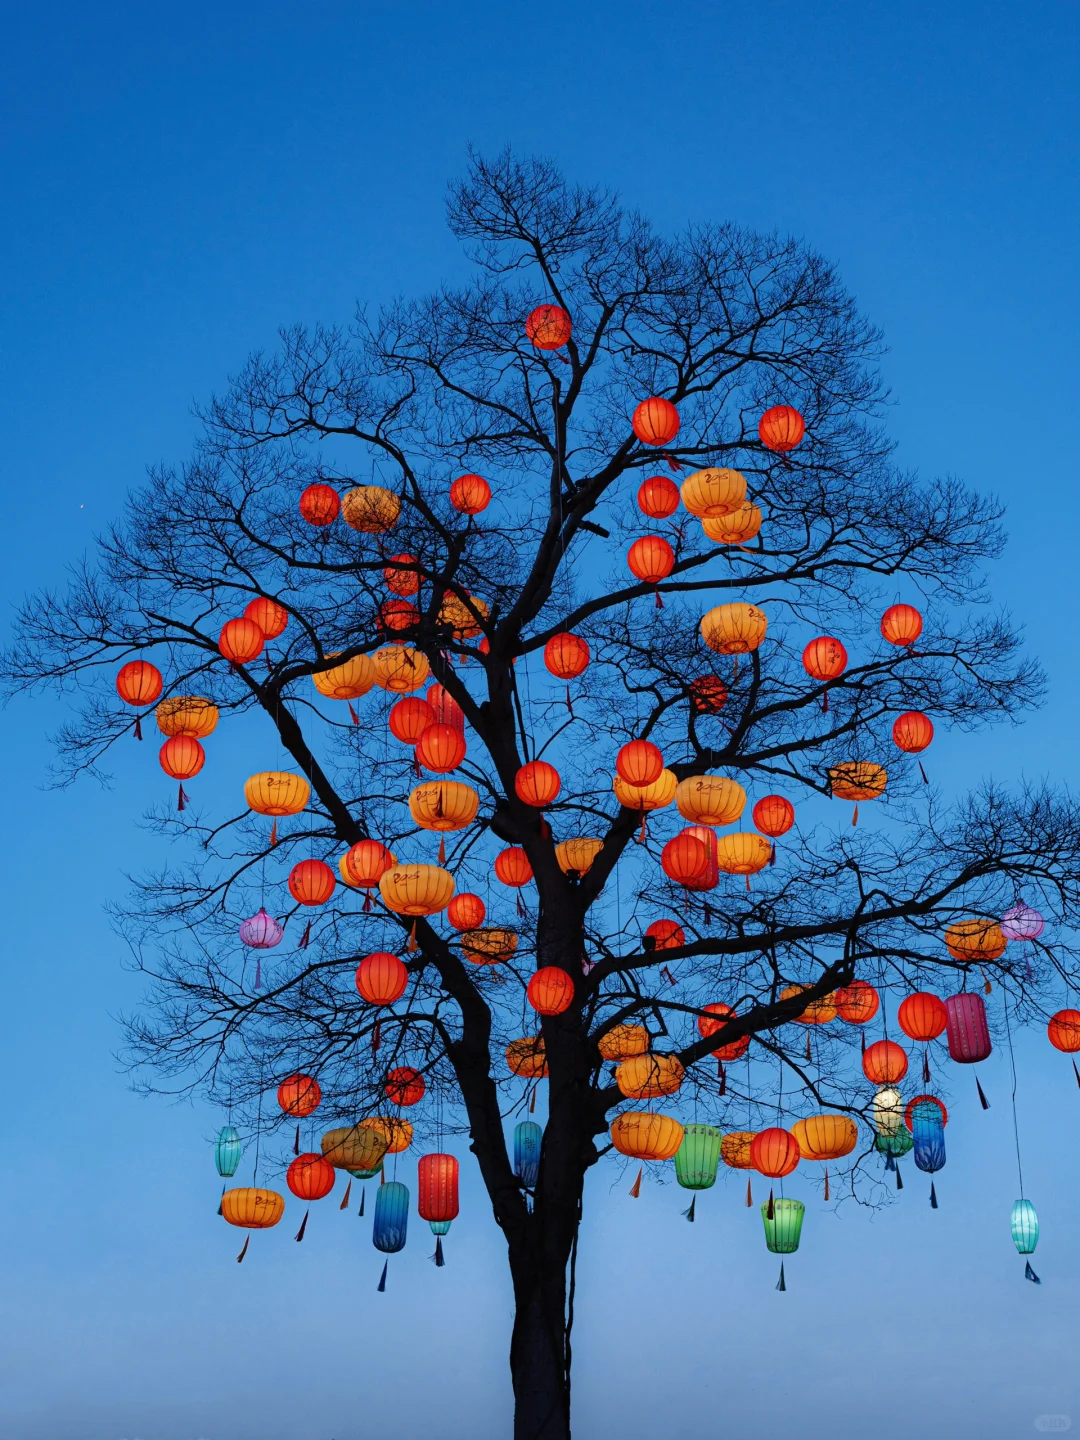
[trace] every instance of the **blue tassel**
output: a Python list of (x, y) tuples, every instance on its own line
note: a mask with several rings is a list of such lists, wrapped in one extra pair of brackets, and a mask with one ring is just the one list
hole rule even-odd
[(364, 1216), (365, 1210), (365, 1201), (366, 1187), (362, 1187), (360, 1204), (358, 1213), (361, 1218)]
[(775, 1288), (777, 1291), (786, 1292), (786, 1285), (784, 1267), (784, 1263), (782, 1260), (779, 1280)]
[(385, 1291), (386, 1287), (388, 1264), (388, 1259), (384, 1264), (380, 1280), (377, 1287), (377, 1291), (381, 1293)]
[(436, 1249), (434, 1259), (436, 1267), (441, 1268), (445, 1265), (445, 1261), (443, 1252), (441, 1235), (436, 1239)]
[(930, 1197), (930, 1202), (931, 1208), (938, 1209), (938, 1203), (934, 1183), (932, 1181)]
[(217, 1211), (218, 1217), (223, 1215), (222, 1201), (227, 1186), (223, 1184), (221, 1195), (222, 1199), (219, 1199), (219, 1205)]
[(696, 1194), (692, 1199), (690, 1207), (686, 1211), (682, 1212), (684, 1216), (689, 1222), (695, 1222), (696, 1199)]
[(1034, 1271), (1029, 1262), (1025, 1263), (1025, 1279), (1026, 1279), (1038, 1285), (1042, 1283), (1040, 1278)]

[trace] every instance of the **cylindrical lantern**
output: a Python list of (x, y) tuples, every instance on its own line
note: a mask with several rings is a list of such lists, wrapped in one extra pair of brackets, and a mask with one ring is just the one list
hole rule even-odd
[(429, 1222), (452, 1222), (459, 1213), (458, 1183), (459, 1179), (459, 1162), (454, 1155), (443, 1153), (435, 1153), (421, 1156), (418, 1163), (418, 1183), (417, 1204), (419, 1217)]
[[(762, 1204), (761, 1209), (768, 1251), (775, 1254), (791, 1254), (797, 1251), (800, 1241), (805, 1209), (801, 1201), (785, 1198), (778, 1198)], [(770, 1208), (773, 1212), (771, 1219), (769, 1213)]]
[(242, 1145), (238, 1130), (229, 1124), (219, 1130), (215, 1144), (215, 1163), (218, 1175), (223, 1178), (231, 1178), (236, 1172), (242, 1156)]
[(947, 1017), (946, 1028), (950, 1057), (960, 1063), (976, 1063), (986, 1058), (992, 1050), (984, 1002), (981, 995), (964, 992), (945, 999)]
[(1031, 1202), (1025, 1199), (1019, 1199), (1013, 1204), (1010, 1220), (1012, 1240), (1019, 1254), (1028, 1255), (1034, 1253), (1039, 1239), (1039, 1222), (1035, 1208)]
[(917, 1104), (912, 1108), (911, 1126), (915, 1164), (920, 1170), (932, 1174), (941, 1169), (946, 1162), (944, 1134), (944, 1124), (941, 1108), (938, 1104), (925, 1101)]
[(542, 1147), (543, 1129), (538, 1123), (531, 1121), (523, 1121), (516, 1124), (513, 1135), (513, 1167), (514, 1173), (528, 1189), (534, 1189), (538, 1180)]
[(693, 1123), (685, 1126), (683, 1140), (674, 1158), (677, 1182), (680, 1186), (694, 1190), (710, 1189), (715, 1183), (719, 1162), (722, 1137), (719, 1129), (713, 1125)]
[(389, 1181), (377, 1187), (373, 1231), (373, 1242), (376, 1248), (385, 1253), (396, 1253), (404, 1247), (406, 1241), (409, 1204), (409, 1190), (402, 1182)]

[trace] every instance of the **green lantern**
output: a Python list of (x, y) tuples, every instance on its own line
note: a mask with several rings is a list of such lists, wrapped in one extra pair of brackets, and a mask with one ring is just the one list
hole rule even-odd
[(875, 1147), (879, 1152), (895, 1159), (901, 1157), (911, 1151), (913, 1147), (913, 1136), (906, 1126), (902, 1126), (899, 1130), (892, 1134), (878, 1134), (875, 1139)]
[[(803, 1203), (797, 1200), (780, 1198), (762, 1204), (761, 1209), (768, 1249), (771, 1253), (792, 1254), (798, 1250), (805, 1210)], [(770, 1206), (774, 1215), (769, 1219)]]
[(1013, 1241), (1019, 1254), (1025, 1256), (1034, 1253), (1039, 1239), (1039, 1222), (1035, 1208), (1031, 1202), (1025, 1199), (1020, 1199), (1013, 1204), (1011, 1215), (1011, 1232)]
[(373, 1178), (381, 1173), (383, 1166), (383, 1160), (380, 1160), (378, 1165), (372, 1169), (366, 1170), (351, 1169), (347, 1171), (349, 1175), (362, 1181)]
[(712, 1187), (715, 1183), (720, 1157), (722, 1133), (717, 1127), (706, 1124), (690, 1124), (685, 1126), (683, 1140), (674, 1158), (677, 1182), (680, 1186), (694, 1190), (704, 1190)]

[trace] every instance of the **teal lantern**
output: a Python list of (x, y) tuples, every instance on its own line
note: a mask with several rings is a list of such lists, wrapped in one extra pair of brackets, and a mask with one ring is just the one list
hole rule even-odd
[(366, 1170), (362, 1170), (352, 1169), (347, 1172), (349, 1175), (362, 1181), (373, 1178), (381, 1173), (383, 1166), (383, 1160), (380, 1160), (378, 1165), (372, 1169)]
[(429, 1221), (430, 1228), (433, 1234), (439, 1237), (445, 1236), (449, 1233), (452, 1222), (449, 1220)]
[(1011, 1213), (1011, 1233), (1013, 1242), (1019, 1254), (1025, 1256), (1033, 1254), (1038, 1243), (1040, 1227), (1037, 1213), (1033, 1204), (1025, 1199), (1019, 1199), (1014, 1203)]
[(526, 1188), (535, 1189), (538, 1181), (543, 1135), (542, 1127), (538, 1123), (531, 1121), (522, 1121), (515, 1126), (513, 1138), (514, 1173)]
[(215, 1162), (218, 1174), (221, 1178), (230, 1178), (234, 1176), (238, 1168), (242, 1155), (242, 1146), (239, 1133), (235, 1127), (228, 1125), (220, 1128), (215, 1145)]
[[(795, 1253), (799, 1246), (805, 1210), (803, 1203), (797, 1200), (781, 1198), (762, 1204), (761, 1209), (768, 1251), (782, 1255)], [(773, 1212), (771, 1219), (769, 1214), (770, 1208)]]
[(680, 1186), (693, 1190), (710, 1189), (715, 1183), (719, 1161), (722, 1135), (718, 1127), (706, 1124), (687, 1124), (684, 1129), (684, 1138), (674, 1158), (677, 1182)]
[(914, 1145), (914, 1141), (911, 1133), (903, 1124), (898, 1131), (890, 1135), (878, 1134), (875, 1139), (875, 1148), (881, 1153), (894, 1160), (910, 1152)]
[[(387, 1254), (398, 1252), (404, 1247), (406, 1240), (409, 1205), (409, 1190), (402, 1182), (390, 1181), (377, 1187), (372, 1239), (376, 1248)], [(388, 1260), (384, 1265), (377, 1289), (385, 1292), (388, 1266)]]

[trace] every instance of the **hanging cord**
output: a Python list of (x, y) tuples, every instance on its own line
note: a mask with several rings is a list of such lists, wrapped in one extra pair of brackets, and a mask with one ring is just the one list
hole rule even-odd
[(1017, 1087), (1017, 1076), (1008, 1011), (1007, 999), (1004, 1004), (1004, 1008), (1012, 1078), (1012, 1092), (1011, 1096), (1015, 1146), (1017, 1162), (1020, 1193), (1020, 1198), (1024, 1199), (1024, 1191), (1018, 1125), (1016, 1097)]
[(253, 1173), (253, 1184), (257, 1187), (260, 1150), (261, 1132), (261, 1110), (263, 1091), (262, 1083), (260, 1085), (257, 1118), (256, 1140), (255, 1149)]

